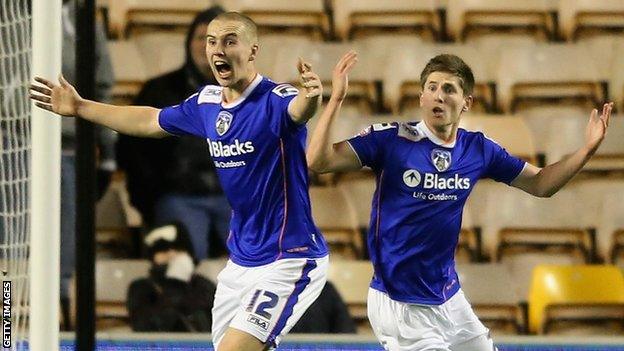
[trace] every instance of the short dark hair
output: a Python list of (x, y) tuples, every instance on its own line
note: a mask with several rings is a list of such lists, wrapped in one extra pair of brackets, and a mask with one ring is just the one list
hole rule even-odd
[(236, 21), (242, 23), (246, 30), (252, 41), (253, 42), (257, 43), (258, 39), (258, 28), (256, 23), (249, 17), (241, 13), (237, 12), (229, 11), (231, 12), (226, 12), (221, 14), (217, 16), (214, 20), (227, 20)]
[(431, 58), (421, 73), (420, 77), (421, 87), (423, 88), (429, 75), (434, 72), (445, 72), (450, 73), (458, 77), (460, 81), (460, 85), (465, 95), (469, 95), (472, 94), (474, 86), (474, 76), (471, 69), (462, 59), (455, 55), (449, 54), (441, 54)]

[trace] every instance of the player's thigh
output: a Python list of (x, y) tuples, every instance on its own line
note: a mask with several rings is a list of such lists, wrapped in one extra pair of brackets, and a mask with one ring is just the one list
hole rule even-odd
[(230, 324), (231, 327), (247, 333), (254, 336), (259, 340), (269, 346), (278, 345), (281, 337), (287, 333), (319, 295), (326, 281), (328, 258), (324, 257), (317, 259), (287, 259), (279, 260), (271, 264), (254, 286), (243, 298), (241, 306)]
[(460, 290), (444, 304), (447, 313), (452, 321), (453, 329), (449, 334), (449, 342), (453, 346), (465, 343), (467, 341), (476, 339), (484, 335), (489, 335), (489, 331), (478, 318), (466, 298), (462, 290)]
[(488, 334), (484, 334), (479, 336), (472, 339), (466, 341), (462, 343), (451, 346), (451, 351), (495, 351), (497, 350), (491, 338)]
[(257, 338), (243, 331), (238, 330), (233, 328), (228, 328), (225, 333), (221, 341), (218, 345), (216, 351), (259, 351), (266, 350), (267, 346)]
[(241, 302), (241, 297), (244, 293), (245, 289), (245, 282), (251, 278), (247, 277), (252, 273), (243, 267), (236, 265), (232, 261), (228, 261), (227, 265), (220, 273), (217, 278), (217, 285), (214, 302), (212, 310), (212, 338), (215, 349), (225, 335), (230, 323), (240, 308)]
[(449, 345), (440, 329), (440, 321), (436, 318), (439, 314), (426, 307), (414, 309), (412, 305), (392, 300), (383, 292), (370, 288), (368, 296), (367, 307), (368, 317), (375, 335), (385, 350), (392, 351), (425, 350), (440, 350), (449, 351)]

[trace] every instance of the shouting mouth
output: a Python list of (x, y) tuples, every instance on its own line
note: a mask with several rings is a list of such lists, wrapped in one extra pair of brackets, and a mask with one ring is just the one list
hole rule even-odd
[(230, 64), (224, 61), (215, 61), (214, 64), (217, 73), (220, 78), (225, 79), (229, 78), (232, 74), (232, 69)]

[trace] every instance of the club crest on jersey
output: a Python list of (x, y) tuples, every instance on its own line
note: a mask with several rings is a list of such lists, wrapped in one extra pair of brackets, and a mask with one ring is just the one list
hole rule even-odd
[(224, 135), (229, 129), (232, 122), (233, 116), (232, 114), (226, 111), (222, 111), (218, 114), (216, 122), (216, 130), (219, 135), (220, 136)]
[(448, 150), (434, 149), (431, 153), (431, 158), (432, 162), (436, 169), (440, 172), (446, 171), (450, 167), (451, 163), (451, 154)]

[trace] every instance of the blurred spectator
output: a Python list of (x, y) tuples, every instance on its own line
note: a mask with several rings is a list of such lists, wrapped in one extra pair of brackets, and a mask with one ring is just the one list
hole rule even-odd
[(144, 239), (152, 264), (149, 277), (133, 281), (129, 288), (127, 302), (131, 326), (134, 331), (146, 331), (191, 332), (210, 331), (212, 322), (211, 311), (213, 304), (216, 287), (212, 282), (194, 273), (195, 265), (192, 256), (193, 248), (185, 228), (182, 224), (176, 223), (154, 229)]
[[(140, 211), (146, 227), (151, 227), (174, 221), (183, 222), (188, 229), (195, 251), (195, 257), (200, 260), (205, 258), (215, 249), (210, 247), (210, 233), (216, 233), (220, 242), (225, 243), (229, 230), (230, 208), (219, 184), (213, 163), (207, 151), (207, 144), (205, 140), (188, 136), (158, 139), (147, 139), (121, 135), (117, 147), (117, 159), (121, 168), (125, 170), (127, 175), (127, 186), (131, 203)], [(197, 15), (189, 29), (186, 39), (186, 63), (177, 70), (162, 75), (147, 82), (134, 102), (135, 105), (145, 105), (160, 108), (176, 104), (195, 93), (202, 87), (209, 84), (217, 84), (212, 74), (205, 51), (207, 26), (210, 21), (224, 11), (219, 7), (213, 7)]]
[[(71, 329), (69, 322), (69, 282), (74, 271), (75, 265), (76, 186), (75, 163), (75, 150), (76, 135), (74, 119), (62, 119), (62, 126), (61, 191), (61, 275), (60, 292), (63, 315), (63, 330)], [(114, 81), (112, 66), (108, 52), (107, 41), (104, 29), (101, 23), (96, 22), (95, 35), (95, 93), (94, 100), (102, 102), (108, 102)], [(76, 53), (76, 29), (75, 25), (76, 5), (74, 0), (63, 0), (62, 13), (62, 74), (70, 83), (75, 84), (78, 78), (75, 59)], [(116, 167), (114, 148), (117, 136), (115, 132), (107, 128), (96, 127), (98, 152), (98, 199), (108, 185), (112, 173)]]
[(290, 333), (351, 333), (356, 333), (356, 326), (348, 311), (348, 309), (342, 298), (332, 283), (328, 281), (317, 299), (308, 309), (302, 317), (291, 330)]

